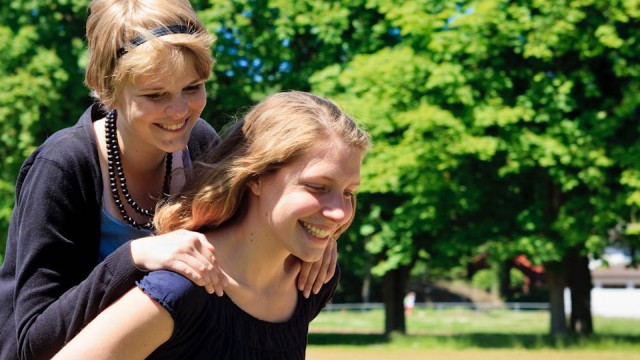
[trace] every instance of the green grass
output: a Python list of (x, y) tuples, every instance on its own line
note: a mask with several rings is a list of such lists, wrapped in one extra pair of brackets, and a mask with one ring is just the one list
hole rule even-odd
[(640, 352), (640, 319), (594, 318), (595, 334), (589, 337), (567, 336), (560, 338), (548, 337), (549, 317), (548, 311), (514, 311), (501, 309), (495, 310), (477, 311), (461, 308), (443, 310), (429, 309), (416, 309), (407, 319), (407, 336), (393, 335), (388, 339), (383, 335), (384, 325), (384, 315), (382, 310), (358, 311), (324, 311), (310, 324), (309, 347), (319, 346), (356, 347), (382, 347), (386, 349), (515, 349), (538, 350), (597, 350), (621, 352)]

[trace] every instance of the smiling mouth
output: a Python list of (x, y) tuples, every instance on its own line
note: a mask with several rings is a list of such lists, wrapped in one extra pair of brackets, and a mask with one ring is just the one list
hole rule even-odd
[(299, 222), (306, 231), (310, 233), (314, 236), (323, 239), (329, 237), (333, 232), (334, 231), (327, 230), (323, 230), (303, 221), (299, 221)]
[(186, 124), (186, 120), (176, 124), (158, 124), (159, 127), (165, 130), (174, 131), (182, 129), (185, 125)]

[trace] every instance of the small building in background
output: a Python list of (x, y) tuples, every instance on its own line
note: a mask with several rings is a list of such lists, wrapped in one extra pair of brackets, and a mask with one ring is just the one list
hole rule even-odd
[[(603, 260), (595, 260), (590, 263), (593, 287), (591, 294), (591, 308), (593, 316), (600, 316), (630, 318), (640, 318), (640, 273), (640, 269), (630, 267), (631, 255), (628, 249), (612, 247), (606, 249)], [(565, 289), (565, 307), (569, 313), (571, 307), (569, 290)]]

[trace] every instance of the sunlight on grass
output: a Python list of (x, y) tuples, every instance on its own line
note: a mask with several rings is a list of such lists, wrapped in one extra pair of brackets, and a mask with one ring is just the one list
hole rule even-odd
[(457, 308), (440, 310), (428, 308), (421, 308), (415, 310), (407, 319), (407, 335), (392, 334), (388, 339), (383, 335), (384, 327), (384, 314), (382, 310), (355, 310), (324, 311), (311, 323), (309, 339), (310, 345), (347, 347), (360, 346), (389, 349), (517, 349), (537, 350), (572, 349), (576, 351), (590, 350), (622, 352), (640, 352), (640, 319), (594, 318), (595, 334), (589, 337), (571, 336), (552, 338), (548, 336), (549, 316), (548, 311), (514, 311), (505, 309), (483, 310), (472, 310), (464, 308)]

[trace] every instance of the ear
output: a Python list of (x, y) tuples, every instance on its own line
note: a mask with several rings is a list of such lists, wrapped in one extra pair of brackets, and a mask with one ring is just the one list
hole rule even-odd
[(259, 177), (255, 177), (249, 181), (247, 185), (254, 196), (260, 196), (261, 192), (261, 178)]

